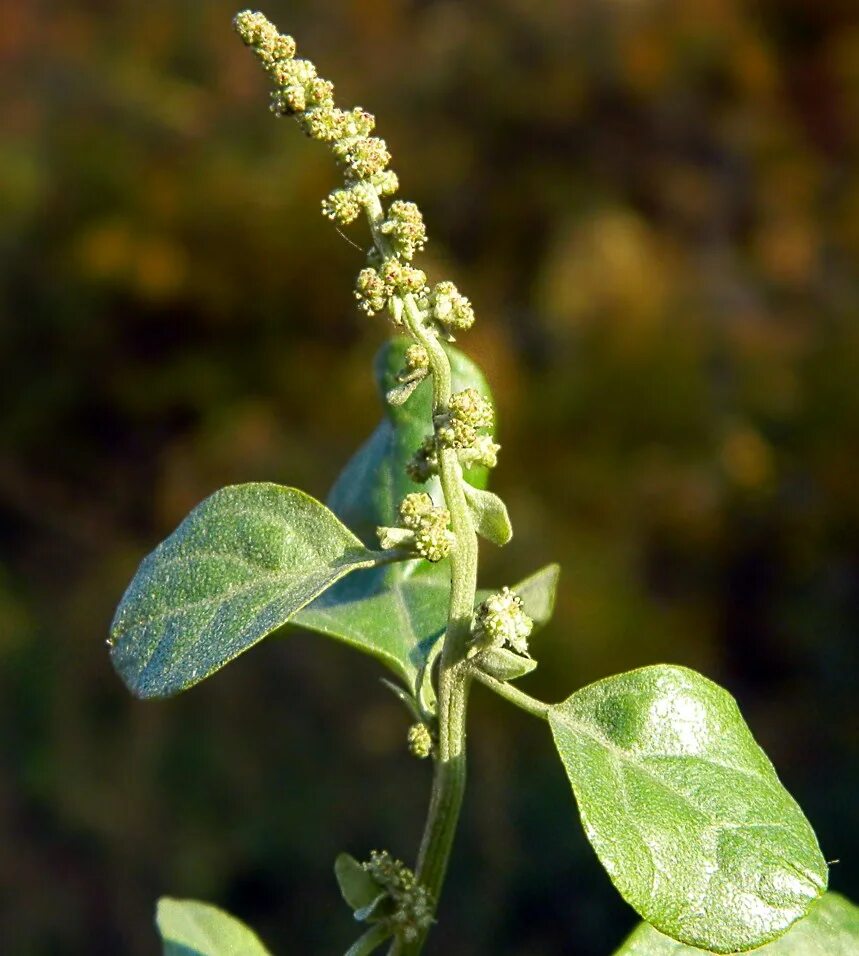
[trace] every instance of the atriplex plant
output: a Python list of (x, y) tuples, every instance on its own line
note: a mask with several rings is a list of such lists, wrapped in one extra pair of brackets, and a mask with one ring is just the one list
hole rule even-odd
[[(382, 349), (375, 369), (387, 410), (381, 424), (345, 468), (324, 505), (298, 490), (265, 483), (227, 487), (208, 498), (141, 564), (116, 613), (110, 640), (114, 664), (131, 690), (141, 697), (169, 696), (196, 684), (270, 633), (290, 623), (329, 635), (380, 659), (399, 680), (388, 684), (413, 717), (407, 745), (414, 756), (433, 760), (434, 776), (426, 825), (414, 872), (383, 851), (362, 864), (343, 853), (334, 864), (340, 889), (364, 932), (347, 953), (367, 955), (390, 940), (390, 954), (420, 953), (436, 915), (465, 788), (465, 741), (470, 687), (475, 680), (548, 725), (576, 798), (585, 833), (620, 893), (645, 921), (620, 950), (628, 956), (741, 951), (763, 946), (768, 954), (855, 954), (859, 949), (859, 910), (827, 890), (827, 867), (811, 828), (750, 733), (729, 693), (682, 666), (657, 665), (606, 678), (553, 705), (532, 698), (510, 683), (535, 668), (527, 640), (551, 615), (559, 568), (549, 565), (512, 588), (478, 592), (478, 535), (500, 547), (512, 534), (505, 504), (485, 487), (499, 449), (492, 436), (493, 408), (487, 384), (477, 366), (449, 344), (475, 321), (471, 304), (449, 280), (432, 285), (412, 261), (427, 240), (421, 213), (412, 202), (387, 201), (399, 188), (384, 141), (371, 135), (375, 118), (360, 107), (346, 112), (334, 106), (333, 88), (260, 13), (239, 13), (234, 25), (274, 82), (273, 112), (294, 118), (307, 135), (330, 146), (346, 181), (323, 202), (324, 215), (344, 226), (366, 215), (372, 242), (354, 294), (366, 314), (388, 313), (396, 337)], [(190, 901), (161, 900), (157, 921), (168, 953), (265, 953), (252, 931), (213, 907)], [(379, 539), (379, 549), (367, 548), (355, 533)]]

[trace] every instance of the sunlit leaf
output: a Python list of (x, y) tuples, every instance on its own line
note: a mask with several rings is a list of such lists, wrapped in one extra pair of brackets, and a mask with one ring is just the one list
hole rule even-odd
[(720, 953), (751, 949), (773, 940), (804, 915), (827, 886), (827, 868), (812, 830), (797, 804), (782, 786), (769, 760), (755, 742), (731, 695), (691, 669), (662, 665), (633, 671), (590, 684), (550, 710), (551, 732), (575, 793), (586, 834), (619, 891), (644, 919), (675, 939)]
[(161, 898), (157, 906), (156, 923), (163, 942), (163, 956), (271, 956), (270, 952), (262, 943), (254, 932), (234, 917), (212, 905), (198, 901)]
[(198, 683), (290, 619), (300, 609), (349, 572), (375, 564), (370, 552), (323, 504), (297, 490), (263, 483), (232, 486), (218, 491), (195, 508), (170, 537), (144, 559), (119, 605), (111, 628), (112, 660), (129, 688), (140, 697), (168, 696)]
[[(827, 892), (819, 901), (813, 904), (807, 916), (797, 922), (780, 938), (754, 951), (754, 956), (856, 956), (859, 952), (859, 908), (837, 893)], [(613, 956), (700, 956), (705, 951), (678, 942), (662, 934), (646, 922), (639, 925)]]

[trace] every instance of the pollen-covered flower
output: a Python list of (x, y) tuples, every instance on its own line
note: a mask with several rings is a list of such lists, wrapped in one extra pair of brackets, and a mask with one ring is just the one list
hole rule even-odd
[(435, 285), (430, 296), (430, 305), (432, 317), (448, 331), (463, 331), (468, 329), (473, 325), (475, 318), (473, 308), (469, 299), (460, 293), (453, 282), (443, 281)]
[(415, 203), (401, 200), (396, 200), (390, 204), (387, 218), (381, 227), (381, 232), (389, 237), (398, 255), (407, 260), (412, 259), (417, 251), (421, 251), (425, 246), (427, 239), (426, 227), (419, 209)]
[(475, 645), (483, 648), (509, 646), (520, 654), (527, 655), (528, 651), (527, 640), (533, 627), (533, 622), (524, 611), (521, 598), (508, 587), (504, 587), (501, 591), (490, 596), (478, 607), (472, 626)]

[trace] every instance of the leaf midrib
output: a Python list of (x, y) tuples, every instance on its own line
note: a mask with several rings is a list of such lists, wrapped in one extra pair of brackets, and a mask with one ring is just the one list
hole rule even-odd
[[(619, 763), (632, 766), (634, 770), (640, 768), (640, 772), (708, 822), (715, 830), (726, 828), (703, 809), (696, 806), (686, 794), (672, 786), (645, 766), (635, 763), (624, 749), (619, 747), (607, 738), (595, 732), (590, 724), (569, 717), (565, 714), (559, 716), (560, 712), (555, 708), (554, 713), (559, 722), (566, 724), (571, 731), (591, 739), (617, 758)], [(762, 850), (809, 882), (818, 890), (817, 896), (820, 896), (823, 889), (814, 877), (768, 848)], [(737, 772), (761, 782), (767, 782), (755, 774), (715, 761), (708, 761), (698, 758), (717, 766)], [(764, 826), (790, 833), (782, 824), (753, 823), (749, 826)], [(750, 838), (742, 833), (740, 838), (747, 844)], [(624, 769), (621, 776), (626, 776)]]

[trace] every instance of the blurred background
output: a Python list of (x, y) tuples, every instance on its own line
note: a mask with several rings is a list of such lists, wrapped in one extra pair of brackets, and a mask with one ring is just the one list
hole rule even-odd
[[(726, 686), (816, 828), (837, 889), (859, 898), (859, 730), (856, 703), (859, 561), (859, 14), (855, 0), (581, 0), (543, 4), (528, 0), (347, 0), (329, 3), (270, 0), (264, 10), (337, 85), (340, 105), (359, 103), (376, 112), (407, 197), (423, 207), (432, 240), (422, 264), (435, 279), (453, 278), (475, 302), (479, 323), (461, 344), (484, 365), (496, 392), (504, 447), (494, 482), (514, 516), (515, 539), (503, 553), (484, 549), (484, 584), (511, 583), (550, 560), (564, 567), (555, 621), (533, 644), (542, 666), (524, 687), (549, 700), (607, 674), (662, 660), (693, 666)], [(355, 313), (351, 288), (362, 256), (319, 215), (319, 201), (338, 181), (327, 153), (267, 111), (268, 81), (230, 28), (235, 4), (213, 0), (0, 3), (0, 533), (0, 938), (13, 956), (157, 953), (151, 910), (158, 894), (202, 897), (238, 913), (280, 954), (341, 953), (357, 935), (331, 875), (335, 853), (384, 847), (412, 860), (425, 814), (430, 770), (405, 754), (406, 714), (378, 682), (380, 666), (320, 637), (301, 634), (270, 640), (185, 696), (165, 702), (133, 701), (111, 669), (104, 641), (113, 610), (138, 562), (202, 497), (230, 482), (274, 479), (321, 496), (381, 414), (368, 369), (388, 329)], [(635, 922), (589, 850), (544, 726), (475, 690), (470, 790), (432, 953), (606, 956)]]

